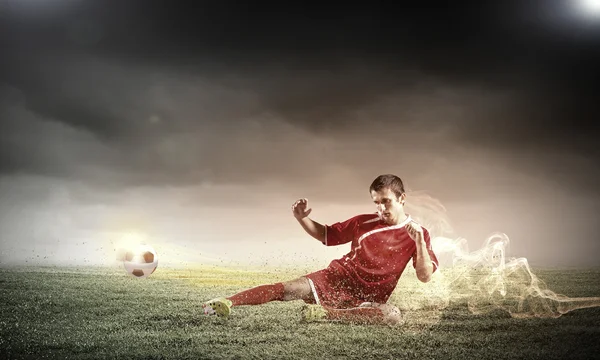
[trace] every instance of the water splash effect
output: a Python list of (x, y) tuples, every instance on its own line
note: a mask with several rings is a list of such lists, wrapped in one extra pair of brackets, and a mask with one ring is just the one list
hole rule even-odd
[(431, 306), (435, 305), (439, 308), (444, 308), (454, 301), (466, 300), (469, 310), (474, 314), (482, 314), (502, 309), (515, 318), (541, 317), (546, 318), (556, 318), (568, 312), (580, 309), (600, 306), (600, 297), (592, 297), (574, 298), (559, 294), (547, 288), (546, 284), (534, 274), (526, 258), (508, 258), (507, 254), (510, 241), (507, 235), (499, 232), (491, 234), (476, 251), (469, 251), (467, 239), (452, 236), (452, 228), (444, 208), (439, 201), (423, 192), (412, 192), (407, 194), (406, 211), (429, 230), (433, 248), (440, 261), (440, 270), (436, 274), (436, 280), (422, 288), (430, 287), (432, 293), (421, 297)]

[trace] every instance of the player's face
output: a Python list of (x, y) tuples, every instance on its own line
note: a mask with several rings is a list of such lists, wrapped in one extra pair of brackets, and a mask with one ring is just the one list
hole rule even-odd
[(392, 190), (385, 188), (379, 191), (371, 191), (372, 198), (377, 208), (377, 211), (382, 220), (389, 224), (397, 224), (405, 219), (401, 218), (404, 213), (403, 208), (403, 204), (405, 197), (403, 193), (399, 199)]

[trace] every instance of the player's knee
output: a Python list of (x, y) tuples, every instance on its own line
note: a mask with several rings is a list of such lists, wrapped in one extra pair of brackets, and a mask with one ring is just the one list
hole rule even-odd
[(311, 293), (310, 286), (307, 279), (299, 279), (295, 280), (284, 283), (284, 300), (286, 301), (293, 300), (297, 300), (306, 298)]
[(386, 324), (394, 325), (401, 324), (403, 319), (402, 318), (402, 314), (400, 310), (395, 306), (387, 304), (383, 304), (379, 306), (379, 307), (382, 312), (383, 316), (383, 319)]
[(288, 283), (284, 283), (284, 299), (285, 301), (292, 300), (295, 296), (297, 291), (296, 290), (296, 286), (295, 288), (294, 284)]

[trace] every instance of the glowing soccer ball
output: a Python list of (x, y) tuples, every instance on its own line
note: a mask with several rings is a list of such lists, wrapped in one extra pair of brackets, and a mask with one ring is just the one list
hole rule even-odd
[(145, 278), (151, 275), (156, 270), (158, 263), (158, 257), (156, 251), (151, 246), (143, 244), (135, 247), (126, 251), (123, 258), (124, 269), (133, 276), (140, 278)]

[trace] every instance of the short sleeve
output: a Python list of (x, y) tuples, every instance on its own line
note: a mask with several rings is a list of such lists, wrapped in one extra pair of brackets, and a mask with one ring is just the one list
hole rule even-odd
[(342, 222), (338, 222), (330, 225), (325, 225), (325, 238), (324, 245), (329, 246), (334, 246), (343, 244), (351, 242), (355, 236), (358, 222), (356, 217), (354, 217)]
[[(429, 233), (427, 229), (423, 228), (426, 245), (427, 250), (433, 265), (433, 272), (434, 272), (438, 269), (439, 265), (438, 259), (437, 258), (433, 250), (431, 245), (431, 241)], [(416, 268), (416, 254), (417, 256), (416, 250), (413, 256), (413, 267)]]

